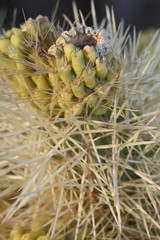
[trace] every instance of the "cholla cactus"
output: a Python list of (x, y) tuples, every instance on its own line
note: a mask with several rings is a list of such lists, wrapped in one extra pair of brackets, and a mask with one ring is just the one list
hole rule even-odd
[[(96, 239), (156, 239), (160, 237), (159, 192), (159, 173), (160, 169), (159, 160), (159, 126), (156, 118), (159, 113), (158, 109), (147, 113), (143, 110), (145, 98), (144, 87), (147, 82), (158, 84), (156, 80), (160, 74), (156, 71), (159, 60), (159, 53), (157, 47), (151, 55), (147, 51), (137, 57), (138, 44), (134, 35), (127, 46), (127, 31), (123, 34), (123, 24), (116, 30), (114, 15), (106, 8), (108, 23), (106, 28), (97, 27), (94, 6), (92, 0), (92, 8), (94, 27), (86, 27), (82, 17), (83, 24), (77, 23), (77, 27), (72, 26), (71, 30), (59, 32), (49, 21), (47, 17), (39, 16), (34, 20), (30, 18), (19, 28), (12, 28), (0, 39), (1, 92), (2, 103), (1, 128), (3, 135), (1, 139), (1, 175), (0, 179), (1, 187), (1, 218), (3, 223), (0, 235), (2, 239), (18, 240), (75, 239), (73, 240)], [(160, 45), (158, 39), (156, 45)]]

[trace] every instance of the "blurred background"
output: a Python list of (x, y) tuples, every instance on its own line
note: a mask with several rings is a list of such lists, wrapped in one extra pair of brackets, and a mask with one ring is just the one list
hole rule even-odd
[[(99, 0), (95, 0), (96, 11), (97, 15), (98, 22), (100, 22), (105, 15), (105, 3), (109, 6), (113, 6), (116, 18), (117, 25), (121, 19), (125, 19), (125, 26), (131, 25), (131, 30), (135, 26), (137, 30), (142, 30), (147, 29), (152, 27), (156, 28), (160, 27), (160, 0)], [(53, 10), (56, 5), (57, 0), (0, 0), (0, 29), (2, 26), (6, 29), (8, 29), (14, 24), (17, 26), (24, 22), (24, 16), (23, 11), (24, 11), (26, 19), (30, 17), (35, 18), (39, 14), (48, 16), (51, 20), (52, 13), (53, 15)], [(56, 16), (56, 19), (60, 19), (62, 25), (63, 19), (62, 14), (65, 13), (72, 22), (74, 18), (72, 12), (72, 0), (60, 0), (60, 1)], [(84, 17), (90, 12), (90, 0), (76, 0), (78, 8), (82, 10)], [(90, 16), (87, 21), (86, 20), (87, 25), (92, 25), (92, 20)], [(16, 15), (16, 19), (12, 16)], [(17, 15), (16, 13), (17, 8)]]

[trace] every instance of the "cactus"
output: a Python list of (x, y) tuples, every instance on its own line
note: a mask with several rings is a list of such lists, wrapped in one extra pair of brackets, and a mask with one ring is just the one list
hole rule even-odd
[[(88, 27), (79, 23), (67, 31), (58, 31), (49, 21), (47, 17), (39, 16), (34, 20), (30, 18), (18, 28), (13, 28), (0, 38), (0, 74), (2, 87), (1, 92), (2, 103), (1, 112), (1, 124), (3, 134), (1, 140), (2, 155), (0, 183), (1, 193), (0, 207), (2, 210), (1, 219), (5, 227), (7, 222), (10, 227), (1, 233), (0, 237), (12, 240), (72, 239), (76, 240), (95, 239), (156, 239), (160, 236), (159, 213), (159, 173), (160, 169), (159, 158), (159, 143), (160, 139), (158, 118), (159, 110), (155, 109), (147, 113), (143, 108), (145, 102), (144, 91), (146, 82), (154, 83), (157, 87), (159, 74), (157, 67), (159, 63), (159, 53), (158, 49), (151, 53), (138, 53), (138, 44), (134, 35), (126, 45), (127, 32), (123, 33), (122, 25), (116, 30), (113, 14), (106, 8), (108, 23), (106, 28)], [(91, 1), (93, 17), (95, 18), (93, 1)], [(156, 39), (158, 47), (160, 42)]]

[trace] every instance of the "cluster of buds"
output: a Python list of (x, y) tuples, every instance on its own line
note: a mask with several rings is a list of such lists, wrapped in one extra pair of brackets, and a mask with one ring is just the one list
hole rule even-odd
[(33, 229), (32, 230), (28, 229), (23, 229), (22, 227), (19, 231), (19, 229), (14, 229), (11, 231), (9, 240), (49, 240), (49, 239), (46, 235), (48, 231), (48, 226), (43, 227), (44, 223), (45, 222), (39, 221), (35, 221), (33, 225)]
[(30, 99), (38, 108), (48, 111), (52, 117), (59, 113), (65, 117), (70, 118), (71, 116), (88, 115), (104, 115), (111, 106), (117, 83), (117, 77), (120, 72), (121, 67), (120, 58), (113, 50), (112, 44), (111, 40), (107, 37), (107, 33), (105, 29), (101, 29), (97, 31), (89, 27), (82, 27), (78, 29), (74, 28), (68, 31), (64, 31), (56, 41), (56, 32), (52, 30), (51, 24), (47, 17), (38, 16), (35, 20), (29, 19), (19, 28), (13, 28), (7, 32), (5, 38), (0, 38), (0, 63), (1, 69), (5, 74), (9, 75), (8, 78), (15, 87), (18, 93)]

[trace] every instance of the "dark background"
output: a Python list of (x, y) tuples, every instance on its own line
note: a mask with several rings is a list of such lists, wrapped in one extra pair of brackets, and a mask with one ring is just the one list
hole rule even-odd
[[(160, 0), (95, 0), (96, 11), (97, 15), (98, 22), (100, 22), (105, 15), (105, 3), (109, 6), (113, 6), (116, 18), (116, 22), (119, 23), (120, 20), (123, 19), (125, 20), (125, 26), (131, 25), (131, 30), (134, 25), (137, 30), (143, 30), (152, 27), (156, 28), (160, 27)], [(17, 26), (24, 22), (24, 18), (22, 10), (23, 8), (26, 18), (30, 17), (35, 18), (38, 14), (47, 15), (51, 19), (52, 12), (57, 0), (25, 0), (27, 1), (21, 0), (0, 0), (0, 29), (2, 26), (2, 21), (4, 29), (8, 29), (12, 26), (13, 20), (13, 13), (15, 8), (17, 9), (17, 13), (15, 25)], [(62, 24), (63, 20), (62, 13), (64, 13), (69, 17), (71, 21), (73, 21), (72, 6), (72, 0), (60, 0), (60, 2), (56, 16), (56, 19), (60, 19)], [(84, 17), (88, 14), (90, 10), (90, 0), (76, 0), (78, 8), (82, 10)], [(92, 20), (90, 16), (86, 22), (90, 27), (92, 24)]]

